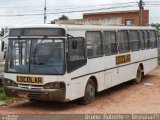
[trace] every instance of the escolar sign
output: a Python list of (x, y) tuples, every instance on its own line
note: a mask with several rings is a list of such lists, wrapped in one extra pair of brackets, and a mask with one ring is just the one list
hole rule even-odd
[(130, 54), (128, 54), (124, 55), (116, 56), (116, 65), (117, 65), (129, 62), (131, 61), (131, 57)]
[(27, 84), (43, 84), (43, 80), (42, 77), (31, 77), (21, 76), (17, 76), (17, 81), (18, 83)]

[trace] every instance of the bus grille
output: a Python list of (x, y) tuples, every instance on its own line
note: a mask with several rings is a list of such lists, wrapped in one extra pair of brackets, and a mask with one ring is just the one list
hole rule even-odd
[(41, 99), (41, 93), (39, 92), (29, 92), (28, 97), (28, 98), (35, 99)]
[(28, 89), (41, 90), (43, 89), (43, 86), (31, 85), (24, 85), (20, 84), (19, 87), (23, 88)]

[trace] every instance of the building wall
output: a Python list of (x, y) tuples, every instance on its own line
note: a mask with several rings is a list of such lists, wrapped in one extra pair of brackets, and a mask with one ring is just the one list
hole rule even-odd
[[(120, 11), (118, 12), (111, 12), (95, 13), (89, 13), (83, 14), (83, 18), (84, 20), (89, 19), (87, 20), (100, 19), (107, 19), (111, 18), (112, 19), (117, 18), (121, 18), (121, 24), (124, 25), (125, 25), (125, 20), (128, 19), (132, 19), (134, 20), (134, 24), (132, 25), (137, 26), (139, 26), (139, 11)], [(147, 26), (149, 22), (149, 10), (143, 10), (142, 26)]]

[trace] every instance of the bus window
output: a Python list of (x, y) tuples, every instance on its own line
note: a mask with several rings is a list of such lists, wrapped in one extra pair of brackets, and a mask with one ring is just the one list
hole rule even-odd
[(87, 63), (87, 61), (85, 53), (87, 53), (84, 51), (86, 51), (85, 47), (84, 38), (80, 37), (75, 37), (71, 38), (68, 38), (69, 44), (69, 53), (67, 57), (67, 72), (70, 73), (79, 68), (83, 66)]
[(147, 50), (150, 46), (149, 45), (149, 35), (147, 30), (145, 30), (144, 33), (145, 45), (145, 46)]
[(6, 68), (6, 71), (11, 72), (17, 73), (36, 74), (64, 74), (65, 70), (64, 59), (64, 40), (62, 39), (56, 39), (58, 38), (53, 39), (47, 38), (49, 39), (40, 39), (36, 38), (38, 39), (23, 39), (17, 40), (19, 39), (13, 39), (9, 41), (9, 46), (8, 50), (10, 54), (8, 56)]
[(69, 53), (70, 61), (73, 61), (83, 59), (85, 58), (85, 54), (84, 39), (82, 38), (76, 38), (72, 39), (73, 38), (69, 39)]
[(130, 31), (129, 35), (130, 41), (130, 47), (131, 51), (135, 51), (139, 50), (140, 47), (138, 35), (138, 31), (135, 30), (133, 31), (134, 30)]
[(156, 48), (157, 45), (156, 40), (156, 32), (152, 30), (149, 32), (150, 40), (150, 47), (152, 48)]
[(129, 44), (128, 35), (128, 31), (119, 31), (118, 34), (118, 38), (119, 48), (119, 52), (122, 53), (129, 52)]
[(93, 58), (98, 57), (103, 55), (102, 48), (102, 38), (101, 40), (102, 36), (101, 38), (101, 32), (86, 32), (87, 47), (87, 54), (88, 58)]
[(116, 54), (117, 52), (117, 47), (116, 36), (116, 32), (111, 31), (113, 32), (105, 31), (107, 32), (103, 32), (104, 45), (105, 51), (105, 55)]
[(143, 31), (139, 31), (139, 35), (141, 48), (143, 51), (145, 48), (145, 43), (144, 36), (144, 32)]

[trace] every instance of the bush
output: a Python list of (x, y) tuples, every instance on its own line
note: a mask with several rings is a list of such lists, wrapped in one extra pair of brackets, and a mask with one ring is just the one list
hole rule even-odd
[(4, 86), (1, 86), (0, 89), (0, 100), (6, 100), (7, 99), (7, 95), (6, 97), (4, 90)]
[(3, 79), (0, 79), (0, 87), (4, 86), (3, 85)]

